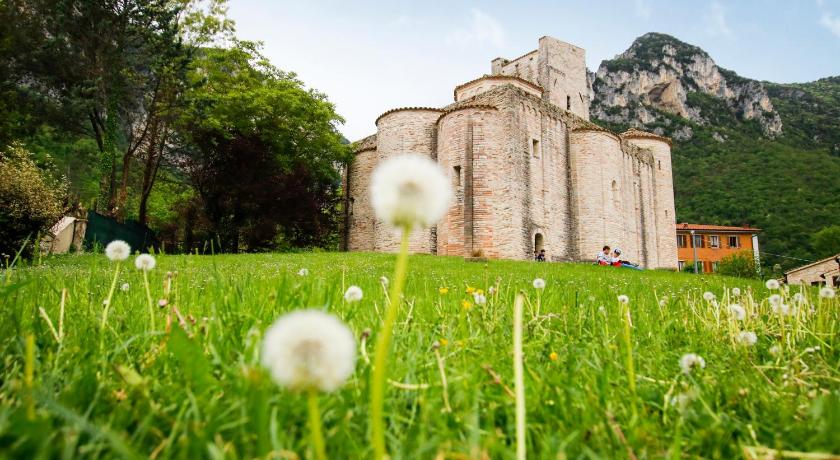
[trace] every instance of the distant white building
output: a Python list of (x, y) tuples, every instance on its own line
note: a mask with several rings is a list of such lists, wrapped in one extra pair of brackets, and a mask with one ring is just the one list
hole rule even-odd
[(82, 252), (83, 243), (87, 221), (71, 216), (64, 216), (54, 225), (50, 229), (47, 235), (41, 241), (41, 251), (47, 253), (65, 253), (69, 252), (72, 246), (77, 252)]
[(827, 286), (836, 287), (840, 286), (840, 254), (839, 254), (790, 270), (784, 273), (785, 277), (785, 281), (789, 284), (799, 284), (815, 286)]

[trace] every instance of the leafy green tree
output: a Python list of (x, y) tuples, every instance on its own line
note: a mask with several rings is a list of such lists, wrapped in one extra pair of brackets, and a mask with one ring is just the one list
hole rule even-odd
[(295, 246), (325, 244), (336, 229), (339, 176), (336, 165), (347, 159), (348, 150), (335, 126), (342, 121), (325, 95), (304, 87), (294, 74), (284, 72), (274, 67), (263, 57), (255, 43), (238, 41), (229, 48), (205, 48), (198, 52), (190, 68), (190, 86), (185, 95), (188, 106), (179, 122), (179, 139), (184, 146), (187, 173), (202, 202), (204, 210), (223, 249), (229, 251), (266, 249), (278, 245), (278, 239)]
[(31, 154), (22, 145), (15, 143), (0, 151), (0, 253), (14, 254), (28, 237), (33, 244), (37, 233), (47, 230), (61, 215), (64, 209), (62, 201), (66, 192), (66, 187), (63, 181), (54, 180), (52, 176), (37, 166)]
[(725, 257), (718, 262), (718, 267), (717, 272), (718, 274), (744, 278), (758, 278), (759, 276), (757, 272), (753, 256), (748, 252), (739, 252)]
[(823, 228), (811, 236), (811, 243), (817, 257), (823, 258), (835, 255), (840, 253), (840, 225), (834, 225)]

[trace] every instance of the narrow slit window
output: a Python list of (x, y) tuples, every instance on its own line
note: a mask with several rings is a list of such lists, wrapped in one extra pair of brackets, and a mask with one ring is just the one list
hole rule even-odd
[(567, 110), (570, 110), (571, 108), (571, 97), (567, 95), (566, 102), (567, 102), (566, 107), (567, 105)]
[(454, 166), (453, 169), (453, 177), (454, 185), (457, 186), (461, 186), (461, 167), (459, 166)]
[(537, 139), (532, 139), (532, 155), (537, 159), (540, 155), (540, 150), (539, 152), (540, 147), (539, 142)]

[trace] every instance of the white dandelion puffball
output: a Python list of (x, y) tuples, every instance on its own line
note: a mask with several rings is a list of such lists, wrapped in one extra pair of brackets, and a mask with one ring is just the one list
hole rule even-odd
[(680, 367), (685, 374), (690, 374), (694, 369), (699, 368), (705, 368), (706, 364), (704, 359), (700, 356), (694, 353), (689, 353), (682, 356), (679, 363)]
[(731, 304), (729, 307), (729, 312), (732, 317), (737, 320), (740, 321), (744, 320), (746, 316), (746, 311), (741, 305), (737, 304)]
[(831, 287), (826, 286), (822, 288), (821, 288), (819, 292), (820, 297), (822, 298), (829, 299), (833, 299), (836, 295), (836, 291)]
[(734, 288), (732, 288), (731, 292), (733, 297), (738, 297), (741, 295), (741, 291), (740, 288), (736, 287)]
[(757, 336), (755, 332), (749, 331), (743, 331), (738, 334), (737, 341), (740, 343), (747, 346), (752, 346), (756, 344), (757, 340)]
[(121, 291), (125, 292), (129, 291), (130, 287), (129, 283), (123, 283), (120, 288), (121, 290)]
[(770, 290), (775, 290), (779, 289), (780, 285), (780, 283), (775, 279), (768, 279), (765, 284), (766, 288)]
[(706, 301), (710, 302), (716, 299), (715, 295), (711, 292), (708, 291), (704, 292), (703, 297)]
[(474, 303), (477, 305), (482, 305), (486, 304), (486, 298), (484, 295), (477, 293), (473, 293)]
[(604, 306), (599, 306), (598, 311), (600, 313), (606, 315), (606, 310)]
[(803, 294), (798, 292), (794, 294), (792, 298), (794, 302), (799, 303), (803, 303), (805, 300), (805, 298)]
[(363, 292), (361, 288), (352, 284), (346, 291), (344, 295), (344, 300), (350, 303), (355, 302), (362, 300), (363, 296)]
[(298, 276), (308, 276), (309, 274), (309, 270), (306, 268), (301, 268), (297, 273)]
[(488, 292), (489, 295), (494, 295), (496, 291), (495, 287), (491, 287), (493, 286), (489, 287), (487, 292)]
[(374, 171), (371, 180), (371, 194), (372, 206), (378, 218), (396, 227), (428, 227), (436, 223), (448, 209), (452, 194), (450, 182), (437, 163), (428, 158), (417, 155), (402, 155), (385, 160)]
[(781, 354), (781, 347), (778, 345), (773, 345), (768, 350), (771, 355), (778, 355), (780, 352)]
[(135, 259), (135, 267), (139, 270), (145, 271), (149, 271), (155, 268), (156, 264), (156, 260), (152, 255), (148, 254), (139, 254)]
[(771, 304), (771, 306), (773, 313), (779, 315), (783, 316), (787, 316), (791, 314), (791, 310), (788, 304), (781, 303), (775, 304)]
[(385, 276), (381, 276), (379, 280), (381, 284), (385, 287), (388, 287), (389, 283), (389, 279)]
[(317, 310), (300, 310), (286, 314), (277, 320), (266, 331), (262, 346), (261, 362), (269, 371), (276, 384), (294, 390), (318, 389), (327, 392), (335, 391), (345, 382), (354, 371), (356, 358), (356, 346), (353, 333), (341, 320), (327, 313)]
[(546, 285), (546, 283), (544, 279), (540, 278), (535, 278), (537, 279), (534, 279), (532, 284), (535, 289), (544, 289)]
[(107, 245), (105, 249), (105, 253), (108, 259), (112, 261), (124, 261), (130, 256), (131, 250), (130, 246), (124, 241), (120, 240), (114, 240)]
[(778, 294), (773, 294), (768, 298), (768, 302), (771, 306), (776, 307), (778, 307), (782, 302), (782, 297)]
[(628, 304), (629, 302), (629, 297), (626, 295), (619, 295), (617, 298), (618, 302), (624, 304)]

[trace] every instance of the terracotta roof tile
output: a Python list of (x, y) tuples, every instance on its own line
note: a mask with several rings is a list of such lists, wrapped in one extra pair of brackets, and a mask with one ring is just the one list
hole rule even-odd
[(754, 233), (762, 230), (759, 228), (750, 227), (728, 226), (702, 224), (678, 223), (676, 225), (677, 230), (713, 231), (740, 233)]

